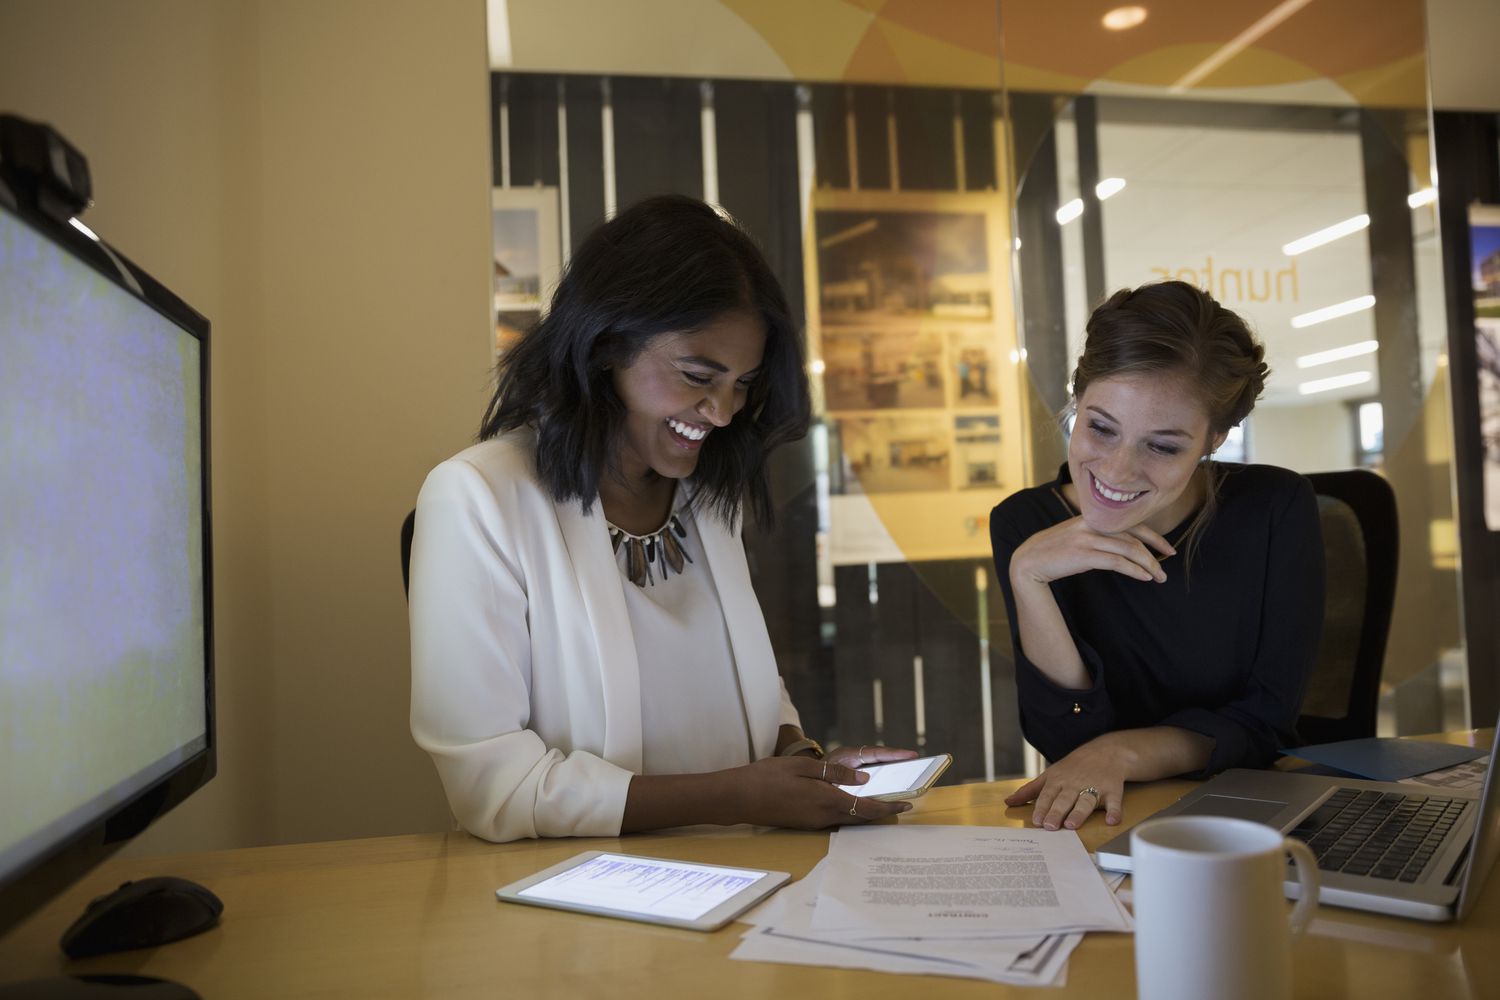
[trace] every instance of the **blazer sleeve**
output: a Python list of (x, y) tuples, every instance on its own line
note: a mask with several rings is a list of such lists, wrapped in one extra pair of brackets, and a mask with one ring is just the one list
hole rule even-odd
[(532, 659), (526, 581), (512, 541), (516, 525), (507, 525), (494, 491), (477, 468), (457, 458), (443, 463), (429, 475), (419, 495), (411, 561), (410, 606), (412, 681), (411, 729), (416, 742), (432, 756), (456, 820), (469, 833), (496, 842), (538, 837), (619, 835), (631, 773), (589, 752), (552, 749), (530, 728)]
[(783, 679), (779, 679), (780, 689), (780, 704), (778, 725), (789, 725), (801, 729), (800, 715), (792, 701)]
[(1217, 707), (1189, 707), (1169, 715), (1162, 722), (1211, 737), (1216, 742), (1207, 767), (1195, 776), (1207, 776), (1232, 767), (1265, 767), (1274, 761), (1280, 749), (1295, 739), (1295, 726), (1304, 689), (1316, 658), (1323, 624), (1325, 576), (1324, 553), (1316, 497), (1308, 480), (1299, 476), (1273, 514), (1269, 529), (1258, 644), (1245, 681), (1235, 698)]
[(1083, 744), (1116, 728), (1116, 711), (1104, 681), (1105, 666), (1098, 651), (1079, 638), (1057, 584), (1051, 589), (1092, 682), (1088, 689), (1067, 689), (1051, 681), (1028, 659), (1022, 649), (1013, 590), (1008, 571), (1013, 552), (1033, 533), (1018, 524), (1015, 499), (997, 506), (991, 513), (990, 529), (995, 566), (1003, 597), (1012, 641), (1020, 719), (1023, 735), (1050, 763), (1061, 759)]

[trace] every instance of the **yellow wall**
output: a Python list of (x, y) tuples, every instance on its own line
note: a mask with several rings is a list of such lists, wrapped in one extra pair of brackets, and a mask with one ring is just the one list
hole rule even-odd
[(98, 232), (212, 319), (213, 523), (221, 773), (213, 782), (142, 838), (135, 850), (147, 852), (440, 829), (449, 819), (432, 767), (407, 736), (408, 655), (397, 549), (398, 529), (427, 469), (471, 439), (484, 402), (489, 359), (488, 88), (484, 0), (213, 0), (143, 0), (121, 5), (68, 0), (6, 0), (0, 37), (0, 109), (51, 122), (90, 158), (97, 204), (85, 217)]

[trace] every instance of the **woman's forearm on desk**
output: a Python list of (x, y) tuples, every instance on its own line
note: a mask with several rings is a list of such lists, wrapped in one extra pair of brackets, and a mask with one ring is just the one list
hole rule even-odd
[(620, 832), (627, 833), (700, 824), (732, 824), (737, 822), (734, 795), (727, 779), (732, 770), (696, 774), (666, 775), (636, 775), (631, 779)]
[(1213, 740), (1201, 734), (1173, 726), (1156, 726), (1141, 729), (1121, 730), (1105, 734), (1094, 741), (1103, 744), (1101, 748), (1124, 756), (1127, 762), (1125, 781), (1151, 781), (1201, 770), (1207, 765), (1214, 746)]
[(1048, 829), (1077, 828), (1095, 808), (1103, 808), (1109, 826), (1121, 822), (1125, 782), (1151, 781), (1205, 768), (1215, 745), (1213, 739), (1171, 725), (1146, 728), (1108, 732), (1086, 742), (1005, 798), (1009, 806), (1034, 803), (1032, 822)]
[[(863, 783), (869, 776), (832, 759), (818, 760), (807, 756), (768, 757), (741, 767), (699, 774), (633, 776), (628, 789), (621, 829), (623, 833), (706, 823), (726, 825), (745, 823), (801, 829), (817, 829), (884, 818), (910, 809), (909, 803), (856, 799), (837, 785)], [(890, 750), (885, 759), (903, 759), (914, 755), (910, 751)]]
[[(735, 770), (679, 775), (635, 776), (630, 783), (621, 833), (707, 823), (724, 825), (754, 821), (743, 818), (739, 791), (733, 778)], [(784, 748), (803, 737), (801, 730), (794, 726), (781, 725), (774, 752), (779, 756)]]

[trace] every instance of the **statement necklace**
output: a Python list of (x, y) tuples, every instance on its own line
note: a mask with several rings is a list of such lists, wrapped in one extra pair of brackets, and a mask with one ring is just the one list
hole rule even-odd
[(639, 588), (655, 584), (654, 567), (664, 581), (671, 571), (682, 575), (685, 565), (693, 562), (679, 541), (686, 538), (687, 532), (675, 509), (660, 528), (650, 534), (636, 535), (606, 521), (614, 553), (624, 552), (624, 570), (628, 579)]

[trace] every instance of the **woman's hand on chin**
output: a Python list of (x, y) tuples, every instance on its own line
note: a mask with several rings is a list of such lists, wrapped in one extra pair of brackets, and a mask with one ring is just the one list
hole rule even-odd
[(1156, 557), (1174, 555), (1176, 550), (1163, 536), (1143, 525), (1137, 525), (1117, 534), (1107, 534), (1091, 528), (1080, 515), (1033, 534), (1014, 551), (1009, 570), (1013, 587), (1029, 583), (1043, 584), (1092, 570), (1108, 570), (1143, 581), (1163, 582), (1167, 578)]

